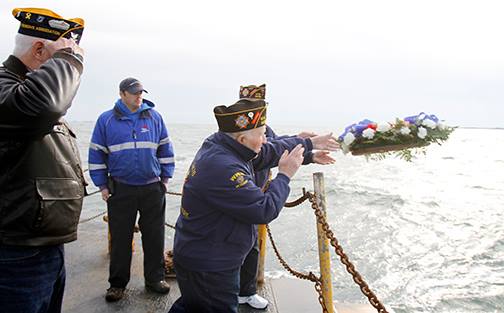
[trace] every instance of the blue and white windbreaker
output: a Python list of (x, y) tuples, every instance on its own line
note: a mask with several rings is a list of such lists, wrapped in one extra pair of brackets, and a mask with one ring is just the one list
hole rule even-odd
[(102, 113), (96, 123), (90, 144), (88, 161), (91, 179), (95, 185), (101, 188), (106, 187), (108, 175), (121, 182), (132, 185), (142, 185), (165, 179), (172, 178), (175, 166), (173, 148), (164, 122), (160, 114), (153, 109), (154, 104), (144, 98), (139, 118), (135, 120), (124, 114), (119, 107), (120, 99), (116, 103), (114, 109)]

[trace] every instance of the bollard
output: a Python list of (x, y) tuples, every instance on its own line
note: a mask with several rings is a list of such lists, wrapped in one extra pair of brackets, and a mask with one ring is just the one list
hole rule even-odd
[(267, 234), (266, 225), (262, 224), (263, 225), (258, 225), (258, 239), (259, 253), (258, 268), (257, 283), (262, 284), (264, 283), (264, 269), (266, 250)]
[[(317, 221), (317, 228), (318, 246), (320, 270), (322, 285), (322, 294), (328, 313), (336, 313), (333, 303), (331, 271), (331, 267), (329, 246), (329, 242), (321, 225)], [(313, 174), (314, 188), (317, 198), (318, 205), (326, 217), (326, 202), (324, 180), (323, 173), (318, 172)]]

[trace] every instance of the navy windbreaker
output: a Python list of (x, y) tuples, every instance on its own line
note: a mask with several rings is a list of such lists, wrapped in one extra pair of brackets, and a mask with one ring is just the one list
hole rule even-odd
[(312, 150), (311, 142), (302, 139), (269, 143), (263, 145), (258, 155), (223, 132), (217, 132), (206, 139), (198, 152), (188, 171), (183, 190), (181, 212), (177, 221), (174, 243), (174, 259), (189, 270), (198, 271), (223, 271), (239, 267), (256, 240), (255, 224), (266, 224), (275, 219), (282, 209), (290, 191), (289, 184), (290, 178), (280, 173), (271, 182), (269, 189), (264, 193), (254, 182), (254, 170), (277, 166), (280, 157), (284, 150), (290, 150), (300, 143), (304, 144), (305, 148)]

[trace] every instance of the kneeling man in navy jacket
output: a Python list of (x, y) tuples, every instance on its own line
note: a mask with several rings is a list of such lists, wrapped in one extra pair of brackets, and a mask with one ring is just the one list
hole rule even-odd
[[(186, 312), (203, 313), (209, 312), (236, 313), (238, 308), (238, 296), (240, 289), (240, 267), (256, 240), (255, 224), (268, 224), (278, 216), (286, 201), (290, 191), (289, 182), (303, 162), (303, 153), (307, 145), (301, 138), (298, 145), (290, 141), (281, 141), (265, 145), (266, 101), (251, 101), (242, 99), (230, 106), (216, 106), (214, 112), (220, 130), (206, 139), (197, 153), (188, 171), (184, 186), (181, 206), (174, 241), (174, 260), (181, 296), (170, 309), (170, 313)], [(254, 182), (254, 170), (278, 166), (278, 174), (272, 181), (267, 191), (263, 192)]]

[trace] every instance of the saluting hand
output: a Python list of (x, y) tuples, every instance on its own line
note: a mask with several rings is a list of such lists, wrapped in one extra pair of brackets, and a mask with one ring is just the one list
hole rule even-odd
[(310, 138), (312, 142), (313, 146), (313, 149), (322, 150), (334, 151), (339, 150), (340, 146), (336, 139), (332, 136), (332, 132), (330, 133), (325, 135), (321, 135)]
[(335, 163), (335, 159), (331, 156), (329, 151), (319, 150), (320, 151), (315, 151), (313, 154), (313, 162), (317, 164), (324, 165), (332, 164)]
[(290, 153), (286, 150), (285, 150), (280, 159), (278, 165), (279, 172), (291, 178), (293, 177), (299, 168), (303, 161), (304, 146), (298, 145), (293, 149), (292, 149)]
[(61, 37), (58, 40), (50, 42), (46, 44), (46, 47), (49, 52), (51, 56), (58, 50), (69, 48), (74, 52), (72, 53), (78, 54), (82, 56), (84, 56), (84, 51), (79, 45), (78, 46), (74, 40)]

